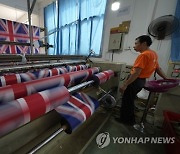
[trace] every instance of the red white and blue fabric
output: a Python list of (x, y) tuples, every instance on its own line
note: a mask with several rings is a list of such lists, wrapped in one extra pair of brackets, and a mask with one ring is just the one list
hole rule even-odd
[(70, 66), (68, 64), (67, 68), (68, 72), (70, 72), (82, 70), (86, 69), (90, 66), (88, 65), (84, 65)]
[(66, 131), (67, 133), (71, 133), (74, 130), (91, 116), (95, 111), (98, 107), (99, 106), (99, 102), (95, 99), (91, 97), (84, 93), (76, 93), (71, 96), (70, 97), (69, 101), (66, 103), (57, 107), (55, 110), (60, 114), (62, 118), (63, 124), (67, 124), (68, 125), (68, 129)]
[(78, 84), (87, 80), (88, 79), (92, 79), (92, 75), (99, 72), (99, 68), (96, 67), (85, 70), (78, 71), (76, 72), (72, 72), (64, 74), (40, 79), (16, 84), (10, 85), (3, 87), (0, 88), (0, 103), (7, 102), (23, 97), (30, 95), (34, 93), (38, 92), (52, 88), (59, 86), (63, 86), (68, 87)]
[[(61, 74), (64, 74), (68, 72), (68, 69), (64, 67), (60, 67), (58, 68), (48, 69), (48, 68), (40, 70), (40, 71), (27, 72), (25, 73), (15, 74), (5, 75), (0, 77), (0, 87), (4, 87), (5, 86), (14, 84), (24, 82), (31, 81), (37, 79), (46, 78), (44, 77), (49, 77)], [(86, 69), (86, 65), (79, 65), (76, 67), (81, 69), (79, 70), (83, 70)], [(76, 71), (78, 70), (73, 70)], [(72, 73), (72, 70), (71, 71)]]
[(0, 77), (0, 87), (5, 87), (3, 86), (11, 85), (17, 83), (21, 83), (21, 78), (20, 74), (8, 74), (10, 75), (5, 75)]
[(114, 72), (111, 70), (106, 70), (108, 71), (104, 71), (97, 74), (93, 75), (93, 80), (96, 82), (94, 83), (98, 85), (104, 83), (112, 77), (114, 76)]
[[(28, 43), (30, 39), (29, 36), (29, 27), (28, 25), (16, 22), (3, 19), (0, 19), (0, 40), (3, 41), (20, 42), (24, 43)], [(9, 54), (18, 54), (23, 53), (30, 54), (30, 48), (29, 46), (11, 45), (0, 45), (0, 54), (4, 53)], [(33, 26), (32, 25), (33, 37), (33, 41), (38, 40), (40, 37), (40, 28)], [(39, 53), (39, 48), (33, 48), (33, 53)]]
[(69, 100), (70, 96), (70, 95), (66, 87), (62, 86), (61, 87), (57, 87), (52, 89), (43, 91), (26, 97), (18, 99), (8, 103), (0, 105), (0, 136), (1, 136), (35, 119), (54, 109), (60, 105), (64, 104), (65, 103)]

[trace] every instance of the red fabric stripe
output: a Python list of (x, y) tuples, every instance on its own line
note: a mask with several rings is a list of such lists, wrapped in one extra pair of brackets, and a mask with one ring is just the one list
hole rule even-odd
[(16, 84), (12, 85), (12, 88), (14, 93), (15, 99), (21, 98), (22, 97), (27, 96), (27, 89), (24, 83), (18, 83), (20, 84)]
[(39, 117), (45, 113), (46, 109), (46, 104), (44, 100), (40, 94), (38, 93), (31, 95), (31, 97), (28, 97), (24, 98), (26, 101), (29, 108), (31, 120), (33, 120)]
[(86, 117), (87, 120), (91, 115), (91, 112), (89, 108), (85, 105), (83, 104), (78, 100), (73, 97), (70, 97), (69, 103), (70, 101), (72, 103), (79, 108), (85, 113)]
[(90, 79), (92, 76), (92, 70), (90, 69), (88, 69), (89, 74), (87, 79)]
[(58, 72), (56, 68), (51, 69), (52, 72), (52, 76), (57, 75), (58, 75)]
[(75, 66), (77, 67), (77, 71), (81, 70), (80, 65)]
[[(13, 28), (12, 21), (7, 21), (8, 23), (9, 36), (9, 40), (13, 42), (14, 42)], [(11, 46), (11, 53), (14, 54), (15, 54), (15, 45), (11, 45), (10, 48)]]
[[(102, 73), (103, 74), (98, 77), (100, 80), (105, 80), (106, 82), (107, 78), (106, 74), (102, 72)], [(105, 81), (103, 81), (103, 82), (104, 82)]]
[(70, 75), (68, 74), (63, 74), (63, 77), (65, 81), (64, 86), (67, 87), (68, 87), (68, 86), (70, 82)]
[[(25, 38), (28, 40), (29, 40), (29, 36), (25, 36), (16, 34), (7, 34), (0, 32), (0, 35), (3, 36), (14, 37), (18, 39)], [(38, 40), (40, 38), (38, 37), (33, 37), (33, 40)]]
[(10, 85), (18, 83), (17, 82), (17, 80), (16, 75), (12, 74), (14, 75), (8, 75), (4, 76), (6, 83), (6, 85)]
[(107, 72), (102, 72), (106, 75), (107, 79), (108, 81), (110, 77), (110, 74)]

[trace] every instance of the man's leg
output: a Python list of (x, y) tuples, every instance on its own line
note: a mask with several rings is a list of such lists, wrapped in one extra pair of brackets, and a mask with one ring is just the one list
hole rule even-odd
[(120, 118), (122, 122), (131, 124), (135, 123), (134, 106), (134, 101), (138, 92), (142, 89), (145, 83), (145, 79), (136, 79), (135, 81), (128, 86), (123, 95), (122, 102), (121, 110), (120, 114)]

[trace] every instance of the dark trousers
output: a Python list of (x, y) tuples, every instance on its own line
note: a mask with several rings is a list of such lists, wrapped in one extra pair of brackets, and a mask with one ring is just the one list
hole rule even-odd
[(134, 107), (134, 101), (138, 92), (140, 92), (144, 86), (146, 81), (146, 79), (138, 78), (136, 80), (129, 85), (128, 86), (126, 90), (124, 92), (122, 99), (122, 104), (120, 113), (120, 117), (123, 122), (128, 123), (133, 123), (135, 122)]

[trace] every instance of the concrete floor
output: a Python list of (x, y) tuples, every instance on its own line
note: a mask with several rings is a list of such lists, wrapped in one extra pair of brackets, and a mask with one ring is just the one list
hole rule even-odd
[(153, 135), (151, 135), (143, 134), (137, 131), (131, 126), (124, 125), (119, 123), (114, 120), (114, 117), (111, 116), (104, 126), (98, 133), (98, 134), (102, 133), (107, 132), (110, 134), (110, 144), (106, 147), (102, 149), (98, 148), (97, 144), (96, 143), (96, 138), (92, 138), (94, 139), (87, 145), (87, 148), (84, 148), (81, 152), (81, 153), (90, 154), (114, 154), (131, 154), (129, 153), (138, 154), (164, 154), (165, 152), (164, 145), (160, 144), (130, 144), (126, 143), (121, 144), (117, 143), (114, 143), (112, 137), (138, 137), (157, 136), (162, 136), (160, 130), (156, 130), (155, 134)]
[[(106, 112), (102, 109), (98, 109), (98, 111), (85, 123), (76, 130), (70, 135), (63, 133), (59, 135), (52, 141), (47, 145), (37, 152), (37, 153), (52, 154), (61, 154), (59, 153), (68, 154), (76, 154), (80, 153), (87, 154), (102, 154), (100, 153), (107, 154), (127, 154), (131, 153), (136, 154), (165, 154), (165, 149), (164, 145), (160, 144), (125, 144), (113, 143), (113, 141), (112, 137), (139, 137), (152, 136), (156, 137), (159, 136), (163, 136), (161, 130), (156, 129), (155, 134), (153, 135), (143, 134), (135, 130), (134, 130), (132, 126), (127, 126), (117, 122), (114, 119), (114, 115), (112, 111), (106, 111)], [(97, 144), (96, 143), (96, 139), (97, 135), (104, 132), (108, 132), (110, 135), (110, 144), (106, 147), (102, 149), (98, 148)]]

